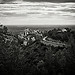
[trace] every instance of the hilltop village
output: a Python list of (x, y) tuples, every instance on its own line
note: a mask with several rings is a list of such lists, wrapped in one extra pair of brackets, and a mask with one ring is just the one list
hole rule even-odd
[[(21, 44), (21, 45), (25, 45), (26, 46), (36, 41), (37, 40), (41, 41), (41, 43), (43, 43), (47, 45), (60, 46), (62, 47), (66, 44), (64, 43), (63, 43), (59, 40), (61, 39), (56, 40), (50, 37), (49, 38), (48, 32), (49, 31), (42, 31), (37, 29), (35, 30), (34, 28), (34, 30), (27, 28), (25, 29), (24, 30), (24, 31), (19, 33), (17, 36), (17, 40), (15, 40)], [(68, 31), (68, 29), (66, 28), (62, 29), (58, 29), (50, 30), (49, 32), (56, 32), (61, 34), (62, 33), (67, 33)], [(14, 40), (14, 36), (12, 37), (9, 32), (7, 34), (11, 36), (4, 35), (8, 37), (6, 38), (5, 39), (5, 43), (8, 42), (12, 42)], [(0, 29), (2, 29), (6, 28), (6, 31), (4, 32), (7, 32), (7, 27), (6, 27), (2, 25), (0, 25)]]
[[(54, 45), (50, 42), (54, 42), (55, 46), (61, 46), (59, 45), (64, 46), (66, 44), (62, 43), (58, 40), (57, 41), (52, 39), (53, 38), (48, 37), (48, 35), (45, 35), (45, 33), (39, 30), (32, 30), (27, 28), (23, 31), (25, 32), (21, 32), (18, 36), (18, 40), (19, 38), (21, 40), (21, 44), (26, 46), (33, 42), (37, 40), (40, 40), (42, 43), (47, 44), (45, 43), (52, 45)], [(56, 30), (56, 32), (61, 33), (66, 33), (67, 31), (67, 29), (65, 27), (64, 29), (60, 29)], [(52, 30), (51, 29), (51, 31), (52, 31)], [(55, 44), (55, 42), (56, 42), (56, 43)]]
[(8, 74), (6, 75), (70, 75), (75, 72), (75, 31), (69, 28), (65, 28), (61, 29), (57, 28), (56, 30), (56, 28), (52, 29), (53, 30), (42, 31), (38, 29), (34, 29), (26, 28), (21, 32), (18, 34), (14, 34), (11, 32), (9, 32), (7, 27), (2, 25), (0, 25), (0, 74), (4, 75)]

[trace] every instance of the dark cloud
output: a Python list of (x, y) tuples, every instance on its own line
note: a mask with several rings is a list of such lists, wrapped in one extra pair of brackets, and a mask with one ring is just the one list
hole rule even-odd
[[(45, 1), (46, 2), (48, 1), (48, 2), (75, 2), (75, 0), (23, 0), (23, 1), (31, 1), (31, 2), (42, 2)], [(11, 2), (11, 1), (16, 1), (16, 0), (0, 0), (0, 3)], [(19, 1), (20, 1), (20, 0)], [(22, 0), (21, 1), (22, 1)]]
[(54, 2), (75, 2), (75, 0), (22, 0), (25, 1), (36, 1), (34, 2), (38, 1), (40, 2), (43, 1)]
[(0, 0), (0, 3), (10, 2), (11, 1), (16, 1), (14, 0)]

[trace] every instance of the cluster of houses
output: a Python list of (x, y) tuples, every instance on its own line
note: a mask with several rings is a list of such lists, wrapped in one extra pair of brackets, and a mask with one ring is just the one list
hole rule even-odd
[(58, 32), (67, 32), (67, 29), (65, 28), (63, 29), (58, 29)]
[[(29, 29), (27, 28), (23, 31), (25, 32), (21, 32), (18, 36), (18, 40), (19, 39), (23, 42), (21, 44), (26, 46), (31, 43), (37, 40), (41, 40), (45, 42), (46, 41), (54, 41), (52, 40), (47, 40), (49, 39), (48, 36), (43, 36), (43, 32), (41, 30), (35, 29), (37, 30), (33, 29)], [(6, 36), (5, 40), (5, 44), (7, 42), (12, 42), (13, 41), (13, 37), (10, 35), (11, 36)], [(67, 29), (65, 27), (64, 29), (60, 29), (52, 30), (50, 31), (57, 31), (59, 33), (63, 32), (67, 32)], [(2, 25), (0, 25), (0, 30), (3, 29), (4, 26)], [(4, 36), (5, 36), (5, 35), (4, 34)]]
[(60, 33), (66, 32), (70, 29), (68, 28), (62, 28), (64, 29), (57, 28), (59, 29), (53, 28), (55, 29), (51, 29), (50, 31), (54, 31)]
[(18, 36), (18, 38), (23, 40), (23, 45), (25, 45), (25, 46), (31, 43), (32, 42), (34, 42), (36, 40), (41, 40), (43, 36), (42, 32), (39, 30), (32, 30), (27, 28), (23, 31), (25, 32), (20, 33)]
[[(18, 36), (18, 38), (23, 40), (22, 44), (26, 46), (32, 42), (34, 42), (36, 40), (40, 40), (47, 41), (48, 36), (43, 36), (43, 32), (39, 30), (35, 29), (37, 30), (34, 30), (26, 28), (23, 33), (22, 31)], [(56, 32), (67, 32), (67, 29), (63, 28), (65, 29), (60, 29)]]

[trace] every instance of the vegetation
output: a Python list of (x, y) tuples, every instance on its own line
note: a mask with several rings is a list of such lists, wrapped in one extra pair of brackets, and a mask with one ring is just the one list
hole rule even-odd
[[(30, 44), (31, 45), (25, 46), (21, 45), (16, 35), (14, 37), (14, 35), (9, 33), (8, 35), (7, 27), (4, 26), (3, 29), (0, 29), (0, 74), (4, 75), (8, 74), (9, 75), (72, 75), (70, 74), (74, 73), (75, 67), (75, 31), (71, 31), (71, 30), (67, 32), (59, 33), (55, 31), (57, 30), (49, 31), (47, 34), (47, 36), (57, 40), (63, 41), (69, 44), (69, 46), (59, 47), (61, 46), (55, 47), (50, 45), (46, 45), (40, 42), (40, 40), (37, 40)], [(46, 36), (45, 34), (44, 36)]]

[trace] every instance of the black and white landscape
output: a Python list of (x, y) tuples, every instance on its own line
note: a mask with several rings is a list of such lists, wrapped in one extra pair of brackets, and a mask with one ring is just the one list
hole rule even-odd
[(75, 74), (75, 0), (0, 0), (0, 75), (39, 75), (70, 75)]

